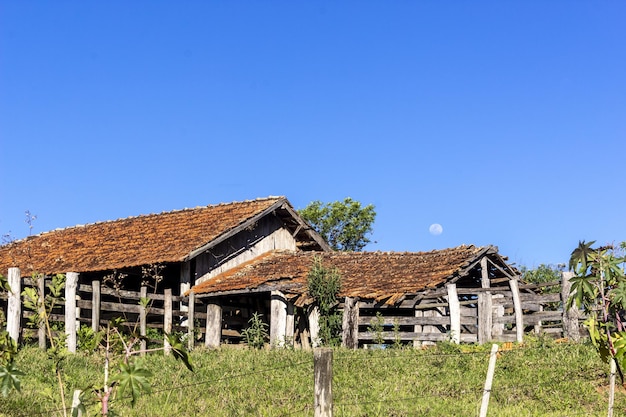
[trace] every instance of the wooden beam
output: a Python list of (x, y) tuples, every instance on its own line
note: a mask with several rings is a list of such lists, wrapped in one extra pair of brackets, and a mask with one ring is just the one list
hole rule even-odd
[(279, 291), (272, 291), (270, 301), (270, 347), (284, 347), (286, 333), (287, 311), (287, 302), (284, 295)]
[(7, 315), (6, 319), (7, 321), (7, 331), (9, 335), (15, 342), (19, 342), (21, 323), (22, 308), (21, 299), (21, 273), (19, 268), (13, 267), (8, 269), (8, 282), (10, 289), (8, 296)]
[[(140, 305), (139, 318), (140, 336), (142, 336), (140, 343), (140, 347), (142, 351), (145, 351), (147, 347), (147, 343), (145, 338), (147, 334), (147, 308), (142, 304)], [(145, 299), (147, 296), (147, 286), (140, 286), (140, 297)]]
[(518, 281), (517, 277), (515, 277), (511, 279), (510, 278), (509, 283), (512, 294), (515, 313), (516, 331), (516, 341), (520, 343), (523, 341), (524, 329), (523, 311), (522, 310), (520, 296), (518, 286)]
[(447, 284), (448, 296), (449, 309), (450, 329), (450, 338), (452, 343), (460, 344), (461, 325), (460, 306), (455, 284)]
[(66, 342), (67, 349), (71, 353), (75, 353), (77, 345), (77, 331), (76, 308), (76, 296), (79, 277), (79, 274), (74, 272), (66, 272), (65, 293), (65, 333), (67, 337)]
[(566, 272), (562, 272), (562, 287), (560, 296), (562, 301), (563, 311), (562, 315), (563, 331), (564, 336), (574, 341), (578, 342), (580, 339), (580, 326), (579, 322), (580, 316), (580, 312), (574, 303), (568, 310), (567, 305), (568, 300), (571, 295), (571, 285), (572, 287), (571, 279), (576, 275), (572, 272), (568, 271)]
[(194, 324), (195, 316), (194, 318), (195, 310), (195, 295), (192, 290), (189, 294), (188, 300), (187, 323), (188, 331), (187, 335), (188, 339), (188, 350), (190, 351), (194, 349), (195, 337), (194, 328), (195, 322)]
[(350, 349), (354, 349), (358, 348), (358, 334), (359, 312), (358, 298), (345, 297), (344, 303), (342, 327), (342, 347)]
[(165, 311), (163, 320), (164, 332), (164, 351), (165, 355), (169, 355), (171, 352), (171, 346), (167, 338), (167, 334), (171, 334), (172, 330), (173, 316), (173, 311), (172, 291), (170, 287), (164, 290), (165, 299), (164, 302), (164, 309)]
[[(38, 328), (38, 342), (39, 348), (45, 350), (47, 347), (47, 342), (46, 325), (44, 320), (40, 320)], [(37, 279), (38, 294), (41, 300), (45, 299), (45, 275), (40, 274)], [(43, 302), (39, 304), (39, 311), (40, 317), (44, 317), (46, 308)]]
[(101, 294), (101, 284), (99, 280), (92, 280), (92, 298), (91, 302), (92, 330), (95, 332), (99, 332), (100, 322)]
[(310, 309), (308, 316), (310, 337), (311, 339), (311, 345), (314, 349), (319, 346), (319, 329), (320, 331), (319, 322), (319, 309), (316, 305)]
[(207, 310), (205, 338), (205, 346), (212, 349), (219, 348), (221, 340), (222, 330), (222, 307), (216, 302), (214, 301), (207, 304)]

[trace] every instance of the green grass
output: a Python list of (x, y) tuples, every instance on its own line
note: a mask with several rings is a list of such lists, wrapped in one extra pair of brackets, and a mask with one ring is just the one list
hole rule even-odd
[[(311, 352), (285, 350), (261, 351), (228, 348), (215, 351), (197, 350), (191, 355), (196, 369), (193, 374), (172, 358), (156, 354), (145, 357), (145, 365), (153, 372), (152, 393), (142, 395), (133, 409), (127, 398), (114, 398), (109, 407), (121, 416), (313, 416), (313, 356)], [(334, 350), (333, 371), (334, 416), (478, 416), (488, 362), (488, 346), (459, 346), (443, 344), (428, 350)], [(607, 366), (600, 361), (593, 347), (587, 344), (559, 344), (540, 339), (528, 342), (525, 346), (501, 353), (498, 357), (488, 416), (605, 416), (607, 411), (608, 385)], [(0, 416), (61, 416), (61, 403), (51, 363), (45, 353), (33, 347), (25, 347), (18, 356), (18, 365), (26, 374), (22, 379), (22, 391), (0, 399)], [(74, 389), (102, 384), (102, 356), (77, 354), (68, 357), (63, 364), (64, 379), (69, 402)], [(626, 393), (621, 387), (616, 396), (615, 416), (626, 416)], [(98, 405), (88, 395), (88, 416), (98, 415)]]

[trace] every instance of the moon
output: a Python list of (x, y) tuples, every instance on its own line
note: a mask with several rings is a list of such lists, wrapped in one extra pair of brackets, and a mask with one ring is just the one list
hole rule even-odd
[(437, 223), (433, 223), (435, 224), (431, 224), (429, 228), (429, 233), (434, 236), (440, 235), (443, 231), (443, 227), (439, 224)]

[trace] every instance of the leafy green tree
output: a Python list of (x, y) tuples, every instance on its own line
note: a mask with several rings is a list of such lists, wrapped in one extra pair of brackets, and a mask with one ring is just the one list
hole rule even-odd
[(333, 249), (343, 251), (361, 251), (370, 241), (367, 235), (372, 233), (376, 213), (373, 205), (362, 206), (361, 203), (348, 197), (342, 201), (337, 201), (325, 204), (319, 201), (313, 201), (303, 209), (299, 210), (299, 214), (326, 240)]
[[(626, 259), (623, 255), (624, 242), (619, 249), (611, 245), (597, 248), (592, 247), (595, 241), (587, 242), (582, 241), (572, 253), (569, 265), (576, 275), (572, 280), (571, 294), (567, 306), (576, 305), (584, 309), (589, 318), (584, 323), (589, 332), (590, 338), (603, 360), (611, 365), (612, 371), (616, 368), (624, 384), (624, 376), (622, 370), (626, 364), (626, 276), (624, 270)], [(609, 403), (609, 415), (612, 415), (612, 404)], [(613, 377), (610, 385), (613, 393), (614, 387)]]
[(341, 340), (342, 315), (337, 311), (338, 299), (338, 295), (341, 289), (341, 276), (339, 272), (336, 268), (328, 268), (324, 266), (320, 257), (315, 257), (307, 278), (307, 290), (310, 296), (314, 299), (316, 304), (319, 309), (319, 336), (321, 340), (321, 344), (325, 346), (336, 346), (340, 344)]

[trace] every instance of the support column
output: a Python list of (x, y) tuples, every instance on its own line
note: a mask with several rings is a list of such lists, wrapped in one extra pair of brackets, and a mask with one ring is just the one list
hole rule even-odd
[(164, 312), (163, 329), (165, 334), (164, 337), (164, 353), (168, 356), (171, 352), (171, 346), (167, 338), (167, 335), (172, 333), (173, 315), (173, 311), (172, 288), (164, 289)]
[(10, 289), (8, 296), (7, 315), (7, 330), (10, 336), (15, 342), (19, 342), (21, 323), (22, 308), (20, 295), (21, 293), (21, 273), (19, 268), (13, 267), (8, 269), (8, 282)]
[(461, 339), (461, 322), (460, 305), (458, 297), (457, 289), (455, 284), (447, 284), (448, 300), (449, 307), (450, 325), (450, 339), (452, 343), (459, 344)]
[(77, 331), (76, 308), (76, 297), (79, 278), (79, 274), (75, 272), (66, 272), (65, 295), (65, 333), (67, 337), (66, 342), (67, 348), (70, 353), (75, 353), (77, 345)]
[(219, 348), (221, 340), (222, 320), (222, 310), (221, 305), (214, 301), (207, 304), (207, 312), (205, 336), (205, 346), (209, 348)]
[(568, 300), (570, 296), (571, 286), (571, 279), (576, 275), (572, 272), (568, 271), (562, 273), (561, 281), (562, 280), (561, 300), (563, 307), (563, 336), (577, 342), (581, 340), (579, 323), (580, 312), (574, 302), (569, 310), (567, 307)]
[[(486, 291), (478, 293), (478, 343), (481, 344), (486, 343), (492, 340), (492, 328), (493, 324), (492, 311), (492, 296), (490, 291)], [(488, 259), (484, 256), (481, 260), (481, 288), (490, 288), (490, 284), (488, 266)]]
[(524, 327), (523, 318), (523, 314), (518, 286), (518, 277), (514, 277), (509, 280), (509, 284), (511, 289), (513, 300), (515, 314), (516, 330), (516, 340), (519, 344), (523, 341)]
[[(38, 342), (39, 348), (45, 350), (47, 346), (47, 340), (46, 325), (44, 320), (40, 320), (38, 328)], [(45, 275), (41, 274), (37, 278), (38, 294), (41, 301), (45, 298)], [(38, 306), (38, 310), (40, 317), (44, 317), (45, 313), (45, 307), (44, 303), (40, 302)]]
[(311, 346), (314, 348), (318, 347), (320, 343), (319, 336), (319, 329), (320, 331), (319, 322), (319, 309), (316, 305), (310, 309), (308, 316), (309, 326), (311, 341)]
[(99, 280), (93, 280), (92, 283), (92, 330), (95, 332), (99, 331), (100, 322), (101, 294), (101, 284)]
[(358, 328), (359, 308), (358, 299), (351, 297), (345, 297), (344, 304), (342, 327), (342, 346), (351, 349), (358, 349)]
[(279, 291), (271, 291), (270, 312), (270, 347), (283, 347), (285, 342), (287, 315), (287, 302), (284, 295)]

